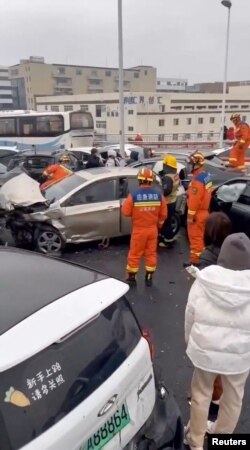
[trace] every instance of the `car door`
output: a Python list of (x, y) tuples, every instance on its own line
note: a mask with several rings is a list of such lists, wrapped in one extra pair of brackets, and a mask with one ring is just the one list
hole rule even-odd
[(112, 237), (120, 235), (120, 203), (117, 194), (117, 183), (115, 179), (108, 179), (106, 180), (95, 181), (76, 192), (61, 205), (64, 215), (62, 221), (65, 227), (65, 232), (68, 240), (75, 242), (88, 241), (101, 239), (105, 237)]
[(250, 182), (240, 195), (237, 201), (233, 202), (230, 212), (230, 217), (233, 224), (233, 228), (235, 232), (244, 232), (250, 239)]
[[(137, 189), (138, 189), (138, 181), (136, 177), (136, 176), (132, 177), (124, 177), (119, 179), (119, 192), (120, 210), (122, 207), (122, 205), (124, 201), (127, 197), (129, 193), (131, 193)], [(129, 235), (131, 232), (131, 219), (124, 216), (123, 216), (121, 212), (120, 221), (120, 226), (121, 234), (124, 235)]]
[[(235, 214), (232, 215), (232, 208), (238, 201), (241, 195), (245, 190), (248, 183), (247, 180), (241, 179), (235, 179), (223, 184), (217, 188), (213, 191), (210, 206), (210, 212), (223, 212), (229, 216), (233, 222), (235, 219)], [(237, 223), (233, 224), (233, 228), (237, 227)]]

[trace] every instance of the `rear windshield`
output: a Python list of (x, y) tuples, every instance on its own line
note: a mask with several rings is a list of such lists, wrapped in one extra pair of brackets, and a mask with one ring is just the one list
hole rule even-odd
[(42, 190), (42, 193), (45, 197), (47, 199), (54, 202), (59, 200), (76, 188), (80, 186), (86, 181), (84, 178), (77, 176), (79, 175), (72, 174), (74, 175), (69, 176), (57, 183), (56, 183), (43, 192)]
[(85, 326), (61, 342), (54, 344), (38, 354), (15, 367), (0, 374), (0, 450), (13, 450), (18, 449), (33, 440), (58, 422), (102, 385), (126, 359), (137, 345), (141, 337), (141, 332), (127, 301), (123, 298), (107, 308)]

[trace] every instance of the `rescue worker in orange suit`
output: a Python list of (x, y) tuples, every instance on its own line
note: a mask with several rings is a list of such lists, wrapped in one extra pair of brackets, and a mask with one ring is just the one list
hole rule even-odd
[(156, 269), (157, 263), (157, 253), (158, 231), (162, 226), (167, 216), (167, 209), (166, 202), (162, 194), (159, 190), (152, 188), (152, 184), (154, 180), (154, 176), (153, 171), (147, 168), (142, 168), (138, 174), (139, 188), (128, 195), (122, 206), (122, 214), (126, 217), (131, 217), (132, 223), (132, 229), (130, 247), (127, 264), (127, 271), (128, 275), (127, 282), (132, 286), (136, 285), (136, 275), (139, 270), (140, 261), (143, 256), (144, 258), (146, 272), (145, 279), (146, 286), (151, 286), (153, 275)]
[(159, 247), (168, 247), (172, 245), (175, 239), (173, 231), (172, 222), (173, 216), (175, 215), (177, 194), (179, 187), (180, 182), (179, 175), (177, 171), (177, 161), (175, 157), (171, 155), (165, 155), (163, 161), (163, 170), (159, 174), (161, 178), (163, 192), (167, 205), (168, 211), (168, 215), (166, 219), (159, 235)]
[(43, 178), (47, 179), (40, 187), (41, 190), (44, 190), (73, 173), (68, 167), (67, 167), (70, 161), (70, 157), (65, 152), (59, 159), (59, 163), (48, 166), (43, 173)]
[(199, 259), (204, 247), (204, 237), (205, 223), (207, 216), (208, 216), (212, 190), (212, 183), (210, 174), (203, 169), (205, 161), (203, 154), (199, 152), (195, 152), (190, 158), (191, 171), (193, 176), (188, 189), (187, 196), (187, 205), (188, 209), (187, 218), (187, 228), (190, 247), (190, 261), (183, 264), (186, 267), (191, 264), (195, 265), (199, 265)]
[(241, 170), (245, 168), (245, 155), (248, 148), (250, 144), (250, 130), (249, 125), (241, 120), (240, 114), (233, 114), (230, 119), (234, 123), (235, 129), (235, 135), (236, 141), (230, 153), (229, 162), (229, 166), (236, 168)]

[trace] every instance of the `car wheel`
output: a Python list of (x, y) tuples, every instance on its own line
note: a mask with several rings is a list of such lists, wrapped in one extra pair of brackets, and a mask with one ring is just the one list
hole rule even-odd
[(180, 216), (176, 213), (172, 216), (171, 222), (171, 226), (174, 237), (178, 232), (180, 228), (181, 222)]
[(34, 238), (35, 244), (36, 249), (40, 252), (46, 254), (59, 254), (63, 249), (65, 244), (59, 232), (52, 227), (43, 227), (36, 230)]

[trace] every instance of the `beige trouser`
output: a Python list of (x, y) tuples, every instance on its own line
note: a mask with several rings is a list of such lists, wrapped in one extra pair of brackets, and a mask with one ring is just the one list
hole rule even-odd
[[(192, 446), (197, 447), (203, 447), (204, 437), (206, 432), (209, 407), (212, 398), (214, 382), (216, 377), (218, 374), (207, 372), (197, 368), (195, 368), (191, 385), (191, 407), (189, 440)], [(233, 375), (221, 375), (223, 389), (223, 393), (220, 402), (218, 418), (215, 424), (214, 433), (221, 434), (228, 434), (232, 433), (236, 427), (241, 411), (245, 384), (250, 371), (248, 371), (241, 374)]]

